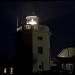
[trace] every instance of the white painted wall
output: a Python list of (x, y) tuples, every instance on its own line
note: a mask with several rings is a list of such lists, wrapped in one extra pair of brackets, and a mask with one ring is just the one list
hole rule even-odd
[(75, 55), (75, 48), (71, 47), (67, 48), (66, 48), (61, 51), (58, 55), (58, 57), (71, 57)]
[[(42, 70), (49, 70), (50, 66), (49, 68), (49, 62), (50, 58), (49, 60), (50, 52), (50, 36), (48, 27), (45, 26), (45, 28), (42, 24), (42, 26), (38, 25), (39, 26), (38, 30), (33, 30), (32, 35), (32, 39), (33, 37), (32, 42), (33, 40), (32, 46), (33, 44), (33, 50), (32, 48), (33, 52), (32, 50), (34, 57), (39, 61), (33, 66), (33, 70), (34, 72), (41, 71), (41, 69), (39, 69), (39, 63), (40, 65), (42, 61), (44, 64), (44, 69)], [(38, 51), (38, 47), (41, 46), (43, 47), (43, 54), (39, 54)], [(38, 36), (42, 36), (43, 38), (43, 40), (38, 40)], [(40, 29), (40, 27), (41, 27), (41, 28)]]

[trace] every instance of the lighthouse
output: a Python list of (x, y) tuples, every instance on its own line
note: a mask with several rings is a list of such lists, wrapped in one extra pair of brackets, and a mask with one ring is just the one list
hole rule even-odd
[[(39, 17), (37, 16), (27, 16), (26, 19), (26, 23), (19, 27), (18, 24), (17, 25), (18, 26), (17, 29), (17, 42), (18, 40), (17, 46), (17, 50), (20, 51), (21, 55), (22, 54), (21, 58), (22, 62), (26, 64), (27, 68), (30, 68), (29, 64), (30, 65), (32, 66), (31, 70), (33, 71), (31, 72), (47, 71), (50, 69), (50, 38), (51, 34), (49, 30), (49, 27), (46, 25), (40, 25), (39, 22)], [(18, 23), (18, 21), (16, 22)]]

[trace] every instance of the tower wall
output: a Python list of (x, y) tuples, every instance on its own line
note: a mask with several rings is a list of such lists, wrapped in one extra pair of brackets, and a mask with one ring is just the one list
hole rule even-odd
[[(42, 26), (40, 27), (39, 25), (38, 30), (33, 30), (32, 35), (32, 44), (33, 42), (32, 47), (32, 52), (35, 57), (35, 58), (37, 61), (33, 67), (33, 72), (42, 71), (44, 71), (49, 70), (49, 66), (50, 62), (49, 64), (50, 58), (49, 60), (50, 56), (50, 39), (49, 41), (50, 37), (49, 30), (47, 27)], [(39, 53), (38, 49), (39, 51), (39, 47), (42, 47), (42, 51), (44, 52), (40, 53)], [(38, 66), (42, 65), (42, 67), (41, 68)], [(40, 38), (41, 38), (41, 39), (40, 40)]]

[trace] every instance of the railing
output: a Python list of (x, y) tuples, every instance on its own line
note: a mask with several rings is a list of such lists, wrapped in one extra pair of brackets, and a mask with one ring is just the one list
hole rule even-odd
[[(32, 26), (28, 25), (24, 25), (24, 30), (27, 29), (31, 30), (30, 29), (34, 30), (45, 31), (49, 31), (49, 28), (47, 26), (43, 25), (38, 25)], [(17, 32), (21, 30), (22, 30), (22, 26), (21, 26), (17, 28)]]

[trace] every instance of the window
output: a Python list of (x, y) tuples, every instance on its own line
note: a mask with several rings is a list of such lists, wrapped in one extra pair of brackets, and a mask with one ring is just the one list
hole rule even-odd
[(38, 53), (42, 54), (43, 52), (43, 47), (38, 47)]
[(26, 25), (26, 29), (31, 29), (31, 26), (30, 25)]
[(43, 37), (39, 36), (38, 39), (39, 40), (43, 40)]
[(42, 69), (42, 65), (39, 65), (39, 68)]
[(6, 67), (5, 69), (4, 67), (4, 73), (8, 72), (7, 71)]
[(13, 74), (13, 68), (11, 66), (10, 70), (10, 74)]
[(40, 63), (39, 68), (43, 70), (44, 63), (42, 61), (41, 64)]

